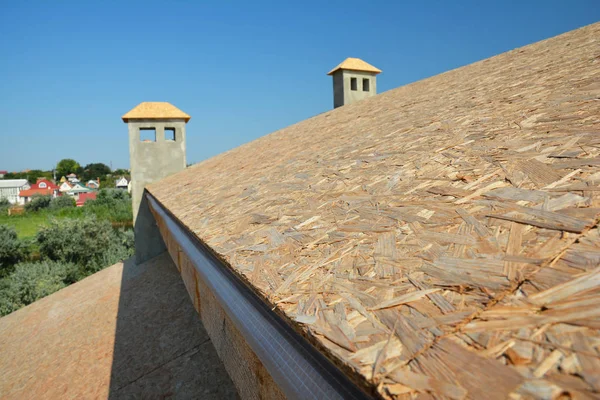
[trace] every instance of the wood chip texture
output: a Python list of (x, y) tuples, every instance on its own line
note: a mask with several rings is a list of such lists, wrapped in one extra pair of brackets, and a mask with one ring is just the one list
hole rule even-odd
[(313, 117), (205, 161), (150, 186), (149, 191), (296, 329), (359, 383), (382, 398), (554, 398), (567, 394), (574, 398), (600, 397), (600, 233), (597, 226), (600, 204), (600, 22), (589, 26), (375, 96)]

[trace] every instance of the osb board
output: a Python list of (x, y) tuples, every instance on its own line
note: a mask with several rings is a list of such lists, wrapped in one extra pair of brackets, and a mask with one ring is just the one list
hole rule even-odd
[(184, 119), (187, 123), (191, 117), (171, 104), (166, 102), (142, 102), (124, 115), (123, 114), (122, 121), (127, 122), (131, 119)]
[(384, 397), (412, 397), (418, 395), (455, 398), (487, 396), (501, 398), (553, 397), (561, 393), (599, 395), (600, 301), (600, 251), (597, 225), (600, 208), (600, 27), (598, 23), (316, 116), (203, 162), (149, 187), (153, 195), (269, 302), (335, 362), (364, 377)]

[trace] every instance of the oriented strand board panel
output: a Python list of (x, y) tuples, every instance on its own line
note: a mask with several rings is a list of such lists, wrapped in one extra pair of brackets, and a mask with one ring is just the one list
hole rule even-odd
[(376, 389), (382, 398), (410, 398), (421, 394), (444, 398), (550, 398), (566, 392), (575, 397), (600, 395), (600, 357), (600, 239), (597, 225), (600, 208), (600, 27), (598, 23), (339, 108), (291, 126), (196, 165), (150, 186), (149, 191), (258, 293), (271, 306), (279, 309), (293, 326), (359, 382)]

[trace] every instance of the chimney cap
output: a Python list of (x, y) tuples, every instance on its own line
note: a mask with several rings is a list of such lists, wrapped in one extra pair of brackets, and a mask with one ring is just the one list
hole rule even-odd
[(184, 119), (186, 123), (192, 118), (189, 115), (171, 104), (167, 102), (142, 102), (124, 115), (122, 117), (123, 122), (127, 123), (132, 119)]
[(329, 72), (328, 75), (332, 75), (334, 73), (339, 70), (351, 70), (367, 72), (378, 74), (382, 72), (381, 70), (366, 62), (358, 58), (347, 58), (341, 63)]

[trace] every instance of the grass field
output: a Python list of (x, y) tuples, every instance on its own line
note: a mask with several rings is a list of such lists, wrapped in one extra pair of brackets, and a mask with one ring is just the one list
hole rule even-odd
[[(71, 211), (59, 213), (37, 212), (26, 213), (19, 215), (7, 216), (9, 215), (0, 215), (0, 225), (8, 225), (14, 227), (20, 239), (33, 238), (42, 226), (46, 226), (51, 219), (57, 219), (74, 218), (78, 219), (83, 218), (87, 215), (80, 210), (82, 209), (73, 209)], [(113, 221), (111, 222), (114, 228), (119, 228), (132, 229), (132, 221), (127, 220), (125, 221)], [(105, 218), (97, 217), (101, 219)]]
[(3, 224), (13, 226), (17, 232), (18, 236), (22, 239), (34, 237), (41, 226), (46, 226), (51, 217), (58, 218), (62, 218), (59, 216), (51, 216), (45, 213), (26, 213), (26, 214), (10, 216), (4, 215), (0, 215), (0, 224)]

